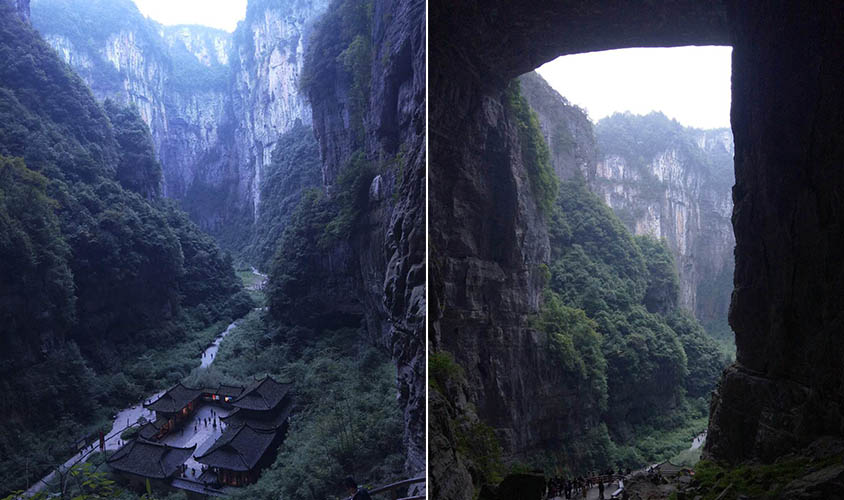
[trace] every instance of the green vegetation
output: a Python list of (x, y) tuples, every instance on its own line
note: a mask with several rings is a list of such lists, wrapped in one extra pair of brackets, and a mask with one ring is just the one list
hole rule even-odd
[[(844, 455), (840, 454), (821, 459), (794, 456), (786, 457), (772, 464), (744, 464), (736, 466), (725, 466), (709, 460), (700, 461), (695, 468), (694, 485), (699, 486), (699, 493), (704, 500), (736, 500), (741, 498), (768, 499), (772, 500), (783, 498), (784, 489), (791, 481), (833, 465), (840, 465), (844, 459)], [(727, 494), (721, 494), (729, 487)]]
[(463, 378), (463, 372), (461, 367), (456, 363), (452, 354), (446, 351), (440, 351), (435, 353), (430, 354), (428, 360), (428, 377), (429, 385), (440, 392), (445, 393), (449, 384), (453, 380)]
[(335, 184), (333, 193), (334, 197), (334, 203), (338, 208), (337, 213), (326, 227), (323, 241), (324, 245), (338, 241), (347, 240), (351, 235), (368, 203), (368, 189), (376, 174), (370, 162), (366, 160), (362, 152), (358, 151), (353, 154), (348, 165), (340, 174)]
[(258, 310), (244, 318), (222, 344), (213, 364), (206, 370), (196, 370), (186, 381), (191, 384), (246, 383), (254, 377), (269, 374), (280, 380), (289, 380), (295, 383), (295, 413), (291, 420), (291, 428), (274, 464), (263, 473), (259, 482), (237, 493), (236, 498), (275, 500), (280, 495), (286, 498), (324, 498), (342, 493), (337, 479), (351, 474), (364, 484), (380, 486), (403, 475), (402, 421), (395, 394), (395, 368), (387, 354), (362, 342), (362, 332), (352, 329), (303, 333), (300, 327), (280, 327), (269, 322)]
[(557, 194), (558, 186), (558, 181), (550, 161), (550, 153), (542, 134), (536, 114), (530, 107), (527, 101), (521, 93), (519, 80), (511, 81), (506, 91), (506, 97), (509, 110), (519, 134), (521, 148), (522, 160), (527, 169), (533, 191), (540, 208), (547, 214), (551, 211)]
[(536, 457), (537, 465), (549, 467), (561, 463), (569, 463), (575, 472), (618, 465), (637, 467), (645, 463), (668, 458), (689, 446), (689, 441), (706, 427), (707, 398), (727, 361), (696, 320), (677, 308), (678, 282), (675, 263), (664, 243), (647, 237), (633, 237), (607, 206), (587, 189), (582, 180), (563, 182), (548, 225), (552, 251), (543, 306), (532, 326), (548, 335), (548, 346), (586, 413), (590, 412), (603, 421), (584, 435), (562, 436), (561, 451), (544, 458)]
[(372, 64), (372, 43), (371, 39), (373, 16), (373, 4), (371, 0), (333, 0), (325, 13), (316, 24), (307, 51), (299, 85), (302, 93), (308, 96), (312, 102), (318, 102), (334, 92), (337, 80), (350, 82), (350, 119), (349, 128), (355, 141), (353, 149), (363, 148), (364, 122), (369, 103), (370, 75)]
[(151, 138), (147, 127), (134, 106), (122, 108), (112, 101), (107, 99), (103, 105), (111, 123), (119, 146), (120, 159), (118, 163), (116, 175), (117, 180), (124, 189), (128, 189), (148, 198), (153, 198), (159, 196), (162, 177), (161, 167), (155, 156)]
[[(704, 131), (687, 128), (659, 112), (641, 116), (625, 113), (617, 113), (599, 121), (595, 127), (595, 133), (602, 155), (616, 155), (625, 159), (628, 167), (636, 171), (643, 179), (630, 182), (630, 188), (638, 193), (641, 198), (652, 201), (661, 200), (665, 194), (666, 184), (655, 178), (649, 169), (645, 167), (666, 151), (674, 151), (685, 169), (702, 179), (703, 184), (700, 188), (727, 193), (734, 182), (733, 159), (728, 148), (706, 146), (705, 151), (699, 142), (704, 135)], [(717, 340), (722, 352), (735, 357), (734, 335), (727, 323), (727, 317), (731, 294), (734, 267), (730, 261), (720, 272), (707, 276), (701, 276), (696, 291), (696, 316), (703, 318), (705, 331)], [(619, 210), (618, 215), (630, 228), (636, 219), (642, 217), (643, 206), (632, 209)], [(707, 136), (728, 132), (724, 130), (706, 131)], [(598, 183), (611, 182), (597, 178)], [(653, 312), (652, 306), (648, 304), (648, 309)]]
[(460, 426), (456, 428), (457, 451), (470, 460), (476, 476), (475, 480), (483, 484), (497, 484), (503, 479), (507, 470), (502, 460), (502, 451), (493, 428), (483, 422), (477, 421), (466, 425)]
[(24, 486), (27, 471), (32, 480), (73, 454), (69, 443), (107, 425), (111, 413), (186, 375), (196, 362), (196, 354), (233, 318), (248, 312), (254, 305), (241, 288), (228, 257), (182, 213), (156, 196), (159, 173), (148, 132), (134, 113), (107, 102), (105, 111), (82, 83), (30, 27), (21, 24), (4, 3), (0, 5), (0, 57), (9, 63), (0, 66), (0, 243), (3, 291), (0, 310), (5, 332), (0, 338), (0, 389), (12, 396), (4, 407), (0, 447), (3, 493)]

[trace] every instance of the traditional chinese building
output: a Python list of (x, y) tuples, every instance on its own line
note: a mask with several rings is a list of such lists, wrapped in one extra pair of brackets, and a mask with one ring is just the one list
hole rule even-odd
[(236, 408), (233, 413), (221, 419), (228, 427), (210, 449), (202, 455), (194, 458), (199, 462), (209, 466), (216, 476), (219, 483), (234, 486), (239, 486), (255, 482), (260, 474), (260, 469), (272, 462), (274, 451), (285, 435), (292, 406), (290, 391), (292, 384), (280, 383), (267, 376), (256, 381), (229, 403)]
[(245, 389), (243, 386), (234, 386), (221, 384), (216, 388), (209, 388), (203, 389), (202, 394), (203, 399), (210, 401), (221, 403), (229, 403), (243, 393)]
[(131, 441), (122, 447), (106, 460), (114, 471), (123, 476), (135, 487), (143, 488), (147, 479), (166, 485), (172, 479), (179, 475), (183, 464), (193, 453), (196, 447), (184, 448), (174, 447), (161, 443), (149, 441), (142, 438), (138, 438)]
[(198, 400), (202, 393), (202, 390), (189, 388), (183, 385), (180, 382), (169, 389), (156, 400), (148, 404), (144, 404), (144, 407), (154, 411), (156, 416), (156, 421), (161, 421), (162, 435), (172, 430), (180, 423), (188, 418), (195, 408)]
[(239, 396), (229, 403), (236, 408), (232, 413), (221, 419), (229, 426), (236, 426), (248, 423), (254, 428), (265, 429), (277, 429), (286, 430), (286, 422), (292, 408), (292, 400), (290, 394), (291, 384), (280, 383), (267, 376), (256, 381), (251, 385)]
[(210, 467), (217, 475), (218, 481), (222, 484), (234, 486), (241, 486), (253, 483), (257, 481), (261, 468), (271, 463), (273, 459), (272, 451), (278, 446), (281, 435), (276, 429), (256, 429), (247, 424), (236, 427), (229, 426), (209, 450), (202, 455), (194, 457), (197, 461)]

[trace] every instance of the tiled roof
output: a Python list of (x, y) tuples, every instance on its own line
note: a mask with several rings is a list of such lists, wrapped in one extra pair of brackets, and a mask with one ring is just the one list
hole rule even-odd
[(149, 421), (145, 424), (139, 428), (138, 435), (142, 438), (148, 440), (152, 440), (154, 437), (160, 430), (166, 422), (164, 419), (159, 419), (154, 421)]
[(248, 471), (254, 469), (263, 455), (267, 452), (277, 434), (276, 430), (269, 430), (255, 429), (248, 425), (237, 426), (229, 426), (209, 450), (202, 455), (194, 458), (199, 462), (214, 467), (236, 471)]
[(244, 386), (232, 386), (221, 384), (220, 384), (216, 392), (218, 395), (236, 397), (244, 392)]
[(268, 412), (258, 412), (236, 408), (231, 414), (220, 418), (230, 427), (236, 427), (247, 424), (256, 429), (263, 429), (267, 430), (280, 428), (290, 415), (293, 406), (290, 400), (276, 411)]
[(234, 407), (250, 410), (274, 410), (282, 400), (288, 393), (293, 384), (289, 383), (280, 383), (268, 376), (256, 381), (251, 385), (238, 397), (234, 399), (231, 403)]
[(199, 389), (194, 389), (186, 387), (179, 382), (163, 394), (156, 400), (149, 404), (144, 404), (144, 407), (148, 408), (154, 411), (166, 413), (175, 413), (180, 411), (192, 401), (199, 397), (202, 391)]
[(184, 448), (179, 448), (138, 438), (129, 442), (112, 455), (107, 461), (112, 468), (116, 470), (150, 478), (166, 479), (174, 475), (182, 464), (192, 455), (196, 447)]

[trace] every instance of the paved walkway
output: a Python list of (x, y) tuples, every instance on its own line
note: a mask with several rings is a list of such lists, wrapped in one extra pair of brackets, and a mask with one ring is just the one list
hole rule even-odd
[[(178, 447), (188, 447), (198, 445), (193, 455), (184, 463), (188, 466), (187, 477), (193, 478), (190, 468), (196, 469), (196, 477), (200, 475), (201, 464), (195, 461), (195, 456), (201, 455), (210, 448), (223, 431), (226, 425), (218, 421), (216, 427), (211, 424), (211, 419), (227, 416), (232, 410), (222, 408), (217, 405), (206, 403), (200, 405), (193, 415), (193, 419), (185, 424), (181, 429), (167, 435), (159, 442)], [(202, 421), (206, 418), (210, 421), (207, 425)]]

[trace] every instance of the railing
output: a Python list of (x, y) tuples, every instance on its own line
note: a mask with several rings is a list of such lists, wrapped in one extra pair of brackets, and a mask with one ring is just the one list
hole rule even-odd
[[(425, 476), (422, 476), (414, 478), (408, 479), (369, 490), (369, 494), (373, 496), (379, 494), (395, 490), (412, 485), (413, 484), (420, 483), (425, 481)], [(399, 500), (422, 500), (426, 498), (426, 495), (420, 495), (400, 498)], [(348, 496), (345, 500), (350, 500), (353, 498)]]

